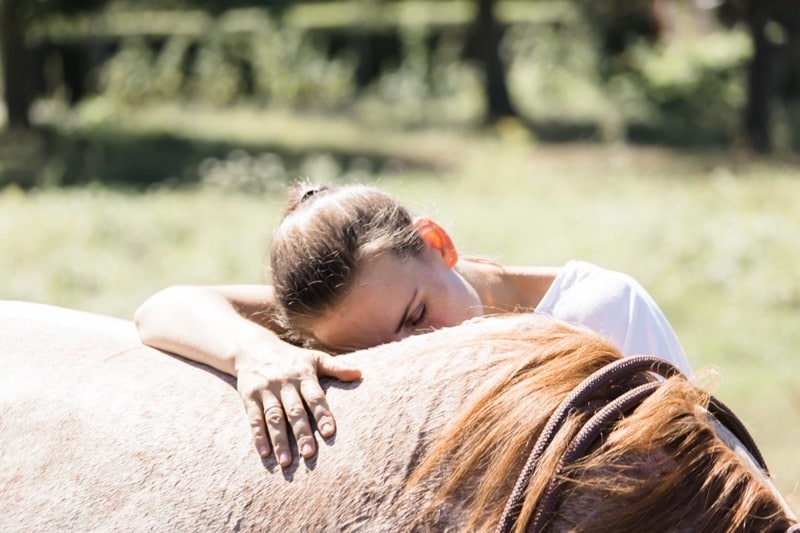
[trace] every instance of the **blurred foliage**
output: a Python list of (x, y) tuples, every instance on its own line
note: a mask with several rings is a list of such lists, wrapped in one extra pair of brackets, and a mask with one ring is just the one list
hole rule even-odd
[[(441, 125), (469, 127), (479, 123), (483, 109), (481, 72), (464, 54), (464, 35), (457, 29), (433, 32), (424, 26), (410, 26), (399, 29), (399, 61), (383, 63), (380, 76), (366, 88), (358, 89), (355, 80), (358, 59), (353, 47), (331, 56), (329, 42), (315, 33), (279, 23), (265, 13), (247, 18), (247, 32), (209, 31), (197, 40), (181, 36), (170, 37), (156, 50), (141, 39), (125, 39), (119, 52), (100, 70), (101, 90), (109, 99), (131, 106), (167, 98), (221, 105), (250, 100), (261, 105), (326, 112), (346, 112), (367, 123), (403, 127)], [(565, 125), (585, 125), (594, 137), (614, 139), (640, 133), (650, 140), (689, 143), (727, 140), (732, 134), (731, 121), (743, 101), (743, 69), (750, 52), (745, 35), (736, 31), (713, 33), (705, 36), (658, 45), (642, 39), (626, 47), (624, 53), (609, 58), (602, 48), (605, 30), (573, 10), (560, 13), (570, 23), (517, 23), (510, 26), (503, 47), (510, 85), (516, 105), (542, 139), (560, 135), (543, 127), (537, 132), (536, 124), (559, 121)], [(702, 128), (696, 128), (697, 117), (702, 117)], [(227, 29), (236, 26), (227, 18)], [(625, 124), (633, 125), (626, 134)]]
[(654, 42), (661, 30), (654, 12), (656, 3), (652, 0), (605, 0), (601, 2), (593, 0), (575, 0), (571, 2), (580, 10), (584, 20), (590, 22), (592, 33), (596, 35), (599, 51), (604, 55), (613, 56), (624, 51), (631, 42), (646, 40), (650, 42)]
[(0, 137), (0, 186), (13, 183), (26, 189), (91, 184), (104, 184), (125, 189), (144, 190), (159, 186), (183, 187), (201, 184), (221, 189), (260, 193), (285, 187), (288, 182), (301, 176), (316, 176), (333, 179), (355, 179), (367, 172), (388, 174), (426, 169), (442, 169), (446, 155), (439, 154), (435, 144), (422, 145), (394, 139), (386, 130), (378, 136), (375, 132), (341, 120), (329, 120), (243, 107), (223, 113), (212, 107), (194, 107), (175, 105), (122, 109), (105, 99), (97, 98), (85, 102), (74, 110), (47, 110), (48, 114), (62, 113), (58, 124), (27, 131), (10, 132)]
[(97, 9), (109, 3), (109, 0), (1, 0), (4, 2), (10, 3), (15, 6), (16, 15), (20, 21), (28, 21), (55, 13), (70, 14), (82, 13)]
[(608, 86), (612, 93), (620, 96), (618, 103), (622, 109), (631, 103), (639, 112), (626, 117), (631, 125), (631, 136), (636, 139), (638, 135), (658, 141), (696, 146), (705, 144), (722, 145), (729, 143), (736, 134), (740, 118), (739, 111), (745, 102), (745, 67), (751, 52), (750, 41), (743, 32), (714, 33), (697, 40), (671, 42), (668, 46), (653, 46), (641, 43), (631, 46), (626, 56), (627, 65), (609, 79)]
[[(201, 180), (200, 163), (208, 158), (224, 158), (237, 147), (226, 135), (212, 128), (202, 143), (181, 137), (165, 119), (161, 125), (151, 125), (139, 144), (135, 132), (113, 133), (145, 110), (173, 104), (189, 115), (200, 109), (227, 114), (237, 108), (341, 117), (363, 127), (383, 132), (433, 128), (475, 131), (485, 114), (483, 73), (468, 53), (464, 25), (470, 21), (472, 3), (466, 0), (381, 2), (352, 0), (347, 2), (293, 3), (286, 10), (228, 9), (214, 15), (188, 8), (199, 4), (175, 1), (157, 5), (170, 11), (130, 11), (136, 2), (113, 2), (100, 19), (49, 18), (31, 31), (32, 38), (67, 43), (94, 34), (95, 53), (107, 58), (86, 76), (94, 87), (82, 104), (67, 110), (58, 100), (71, 91), (53, 85), (32, 111), (41, 138), (18, 150), (19, 138), (0, 139), (0, 184), (84, 183), (96, 180), (139, 186), (165, 180), (183, 183)], [(676, 38), (654, 42), (652, 23), (642, 13), (642, 2), (600, 4), (574, 1), (506, 1), (498, 4), (498, 17), (509, 25), (501, 48), (511, 97), (521, 117), (497, 126), (501, 134), (543, 141), (655, 142), (681, 146), (726, 146), (734, 139), (745, 97), (744, 68), (752, 52), (749, 39), (741, 28), (679, 34)], [(294, 149), (280, 145), (287, 141), (273, 138), (263, 149), (248, 143), (240, 146), (257, 159), (265, 152), (294, 161)], [(800, 138), (800, 123), (782, 122), (784, 145)], [(364, 62), (381, 58), (370, 77), (363, 78)], [(627, 13), (629, 29), (623, 32), (614, 13)], [(126, 158), (122, 143), (132, 143), (136, 157)], [(52, 60), (51, 70), (66, 69), (66, 60)], [(382, 167), (383, 154), (369, 160)], [(139, 9), (154, 8), (156, 3), (142, 3)], [(298, 166), (288, 163), (289, 174)], [(145, 147), (155, 155), (144, 156)], [(17, 157), (22, 152), (36, 157)]]
[(252, 31), (242, 34), (210, 31), (198, 40), (192, 40), (184, 36), (169, 37), (161, 48), (155, 51), (142, 37), (123, 40), (120, 51), (102, 66), (99, 76), (101, 93), (121, 105), (139, 105), (146, 102), (169, 100), (197, 101), (223, 106), (246, 97), (280, 107), (329, 109), (352, 95), (353, 63), (348, 57), (328, 59), (303, 32), (290, 28), (280, 28), (265, 14), (249, 21)]

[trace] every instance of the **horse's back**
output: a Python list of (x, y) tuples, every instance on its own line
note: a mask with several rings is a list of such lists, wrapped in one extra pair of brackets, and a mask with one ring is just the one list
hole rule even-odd
[[(502, 505), (486, 505), (487, 499), (472, 500), (477, 485), (497, 496), (508, 493), (534, 439), (533, 428), (543, 422), (572, 387), (563, 388), (566, 379), (580, 383), (602, 354), (613, 354), (613, 347), (586, 332), (541, 321), (533, 314), (474, 322), (344, 356), (363, 371), (363, 380), (350, 385), (326, 381), (328, 403), (337, 419), (337, 436), (319, 443), (318, 454), (281, 471), (271, 459), (262, 463), (252, 447), (247, 421), (231, 379), (141, 345), (132, 322), (46, 306), (16, 302), (0, 302), (0, 525), (1, 531), (218, 530), (396, 530), (418, 517), (439, 484), (464, 476), (455, 493), (431, 507), (436, 529), (464, 530), (466, 516), (473, 507), (488, 516), (502, 511)], [(655, 402), (637, 423), (670, 433), (675, 427), (657, 416), (672, 411)], [(758, 516), (776, 516), (782, 505), (779, 495), (764, 492), (757, 482), (747, 485), (761, 492)], [(686, 523), (700, 524), (717, 496), (684, 491), (699, 512)], [(570, 504), (592, 516), (605, 509), (627, 508), (631, 502), (587, 504), (598, 496), (586, 493), (587, 499)], [(400, 497), (422, 457), (433, 458), (433, 469)], [(656, 429), (628, 433), (619, 455), (630, 447), (632, 434), (640, 435), (641, 449), (650, 449)], [(694, 428), (713, 441), (702, 419), (692, 426), (681, 418), (681, 432)], [(729, 453), (723, 457), (730, 468), (739, 469), (741, 458)], [(646, 513), (656, 523), (671, 523), (652, 507)], [(697, 407), (688, 400), (680, 404), (694, 417)], [(683, 382), (683, 394), (672, 399), (693, 398)], [(708, 444), (694, 450), (704, 454), (715, 446)], [(487, 483), (476, 483), (491, 473), (497, 474)], [(601, 467), (603, 480), (611, 472)], [(692, 470), (695, 459), (683, 465)]]
[[(430, 343), (421, 338), (355, 355), (353, 360), (362, 370), (365, 378), (357, 384), (328, 384), (327, 397), (339, 429), (336, 437), (318, 443), (320, 453), (308, 460), (297, 460), (283, 471), (270, 459), (262, 463), (252, 446), (248, 424), (232, 379), (142, 345), (130, 321), (37, 304), (0, 301), (0, 487), (0, 526), (5, 530), (269, 529), (275, 523), (283, 530), (333, 528), (338, 529), (390, 527), (391, 505), (423, 447), (461, 404), (469, 389), (458, 375), (478, 359), (464, 353), (456, 372), (445, 354), (414, 363), (414, 353)], [(446, 337), (433, 347), (449, 345)]]
[[(67, 529), (88, 530), (234, 527), (250, 500), (235, 493), (244, 480), (252, 483), (250, 498), (268, 473), (254, 456), (247, 438), (248, 428), (238, 406), (236, 394), (230, 385), (211, 373), (141, 345), (130, 322), (73, 311), (30, 304), (3, 302), (0, 306), (0, 364), (4, 368), (0, 382), (0, 472), (0, 522), (12, 529), (37, 530)], [(219, 493), (224, 508), (208, 500)]]

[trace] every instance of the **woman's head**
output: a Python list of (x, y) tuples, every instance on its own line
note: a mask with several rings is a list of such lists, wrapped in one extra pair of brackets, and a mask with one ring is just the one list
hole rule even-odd
[[(453, 270), (457, 257), (447, 234), (431, 221), (415, 219), (398, 201), (376, 188), (360, 185), (338, 187), (316, 186), (304, 184), (291, 190), (283, 220), (274, 234), (270, 256), (272, 281), (284, 324), (297, 339), (317, 341), (331, 348), (346, 350), (375, 345), (401, 337), (406, 320), (411, 326), (436, 327), (453, 325), (478, 314), (480, 301), (472, 288)], [(440, 310), (436, 317), (426, 316), (433, 307)]]

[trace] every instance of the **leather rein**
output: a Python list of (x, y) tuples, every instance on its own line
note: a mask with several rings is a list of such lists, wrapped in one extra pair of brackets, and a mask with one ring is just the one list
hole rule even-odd
[[(537, 439), (508, 499), (495, 533), (509, 533), (520, 515), (526, 489), (540, 459), (572, 411), (595, 399), (597, 393), (613, 387), (623, 380), (648, 372), (666, 378), (681, 374), (675, 366), (655, 356), (634, 356), (615, 361), (596, 371), (587, 378), (565, 398), (551, 416)], [(565, 467), (584, 456), (608, 428), (632, 411), (661, 386), (663, 380), (656, 380), (622, 390), (610, 401), (598, 410), (579, 430), (570, 441), (564, 453), (559, 460), (555, 471), (548, 484), (527, 527), (527, 531), (543, 531), (549, 524), (557, 510), (559, 497), (566, 483), (561, 475)], [(764, 458), (744, 425), (726, 405), (712, 396), (708, 408), (709, 412), (732, 433), (738, 438), (761, 468), (768, 473)]]

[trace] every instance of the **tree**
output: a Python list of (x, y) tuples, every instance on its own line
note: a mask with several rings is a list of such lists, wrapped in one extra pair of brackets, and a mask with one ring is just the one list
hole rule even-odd
[(30, 72), (28, 68), (27, 50), (25, 44), (24, 29), (20, 21), (20, 2), (15, 0), (0, 0), (0, 57), (2, 61), (4, 95), (9, 126), (13, 128), (25, 128), (29, 126), (28, 110), (32, 101), (30, 86)]
[(477, 11), (471, 30), (470, 49), (474, 57), (482, 64), (485, 78), (486, 116), (486, 122), (490, 123), (505, 116), (516, 116), (517, 113), (510, 99), (506, 81), (505, 69), (501, 58), (500, 49), (504, 33), (504, 27), (497, 21), (494, 10), (497, 0), (477, 0)]
[(68, 13), (95, 9), (105, 4), (108, 0), (0, 0), (0, 57), (2, 61), (2, 74), (5, 104), (10, 128), (26, 128), (30, 126), (28, 111), (35, 95), (32, 89), (33, 73), (31, 52), (26, 44), (25, 35), (30, 24), (39, 17), (57, 13)]
[(719, 15), (723, 22), (730, 25), (740, 22), (745, 22), (752, 39), (754, 52), (748, 66), (747, 81), (747, 101), (743, 111), (742, 132), (749, 146), (758, 152), (769, 152), (772, 148), (772, 112), (775, 98), (782, 89), (787, 97), (800, 97), (800, 25), (800, 7), (796, 0), (728, 0), (720, 6)]
[[(36, 64), (26, 43), (26, 33), (32, 23), (39, 19), (57, 14), (66, 14), (89, 13), (109, 4), (112, 0), (0, 0), (0, 60), (2, 64), (2, 77), (9, 128), (24, 129), (30, 126), (28, 113), (35, 96), (33, 88), (34, 71)], [(266, 7), (278, 13), (292, 3), (288, 0), (269, 0), (260, 2), (252, 0), (152, 0), (131, 2), (140, 8), (147, 6), (155, 8), (199, 8), (216, 13), (232, 7), (253, 6)]]

